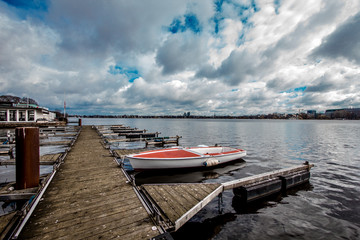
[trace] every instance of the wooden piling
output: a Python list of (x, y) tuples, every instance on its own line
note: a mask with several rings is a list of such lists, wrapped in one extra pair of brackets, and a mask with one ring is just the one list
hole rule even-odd
[(82, 124), (82, 119), (79, 118), (78, 122), (78, 126), (80, 126), (81, 128)]
[(24, 189), (28, 188), (37, 187), (39, 183), (39, 161), (40, 157), (39, 150), (39, 127), (20, 127), (15, 129), (16, 145), (16, 189)]

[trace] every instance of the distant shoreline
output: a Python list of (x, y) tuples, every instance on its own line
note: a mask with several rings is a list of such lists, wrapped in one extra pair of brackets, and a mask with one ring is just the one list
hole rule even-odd
[(145, 116), (139, 115), (69, 115), (69, 117), (82, 118), (137, 118), (142, 119), (146, 118), (151, 119), (189, 119), (265, 119), (286, 120), (360, 120), (360, 118), (342, 118), (344, 117), (336, 118), (331, 118), (323, 114), (319, 114), (318, 116), (314, 117), (309, 116), (306, 114), (295, 115), (293, 114), (289, 114), (285, 116), (280, 116), (272, 114), (266, 115), (242, 116), (199, 116), (193, 115), (195, 116), (169, 115), (156, 116), (146, 115)]

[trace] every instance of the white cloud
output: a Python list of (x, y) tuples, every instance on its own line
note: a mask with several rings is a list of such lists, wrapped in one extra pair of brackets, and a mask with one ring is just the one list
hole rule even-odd
[[(360, 107), (359, 90), (359, 34), (352, 29), (359, 29), (360, 4), (357, 0), (341, 1), (333, 0), (297, 2), (283, 0), (279, 6), (272, 1), (224, 1), (221, 6), (211, 1), (79, 1), (63, 0), (49, 2), (46, 8), (26, 10), (0, 2), (0, 93), (32, 97), (41, 104), (53, 108), (61, 108), (65, 92), (69, 113), (158, 114), (180, 114), (186, 111), (202, 114), (238, 114), (294, 111), (298, 108), (322, 110), (335, 107)], [(170, 33), (169, 28), (176, 19), (180, 21), (179, 28)], [(119, 71), (111, 72), (116, 66)]]

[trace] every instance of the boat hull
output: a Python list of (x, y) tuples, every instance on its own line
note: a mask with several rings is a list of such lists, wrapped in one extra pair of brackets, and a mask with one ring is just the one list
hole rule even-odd
[[(227, 153), (198, 153), (196, 150), (200, 149), (204, 152), (206, 152), (205, 148), (189, 148), (188, 150), (193, 154), (189, 154), (190, 156), (181, 157), (180, 153), (174, 157), (174, 154), (169, 154), (173, 157), (167, 157), (167, 151), (175, 151), (173, 150), (165, 150), (151, 151), (133, 155), (126, 156), (126, 159), (128, 159), (132, 167), (136, 171), (162, 169), (170, 169), (191, 168), (195, 168), (211, 166), (222, 164), (242, 158), (246, 155), (246, 151), (242, 150), (236, 149)], [(155, 157), (158, 155), (159, 157)]]

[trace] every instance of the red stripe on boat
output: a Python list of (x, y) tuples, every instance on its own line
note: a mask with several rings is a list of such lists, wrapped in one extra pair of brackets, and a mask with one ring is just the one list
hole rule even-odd
[(158, 151), (144, 152), (140, 154), (135, 155), (132, 157), (145, 158), (182, 158), (193, 157), (197, 157), (201, 156), (201, 155), (190, 152), (184, 150), (176, 149), (177, 150), (163, 151)]

